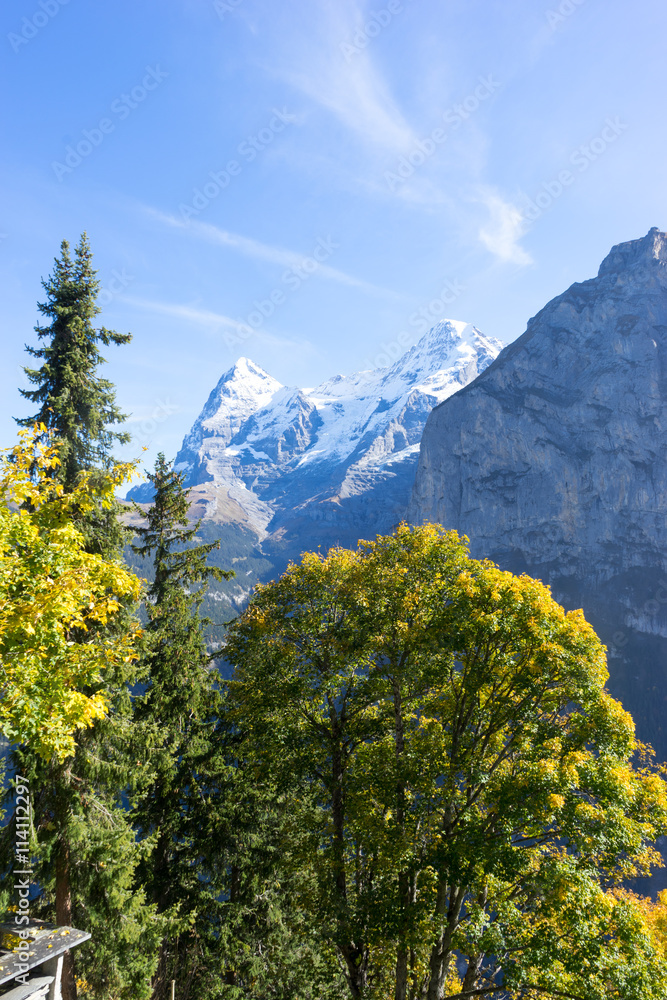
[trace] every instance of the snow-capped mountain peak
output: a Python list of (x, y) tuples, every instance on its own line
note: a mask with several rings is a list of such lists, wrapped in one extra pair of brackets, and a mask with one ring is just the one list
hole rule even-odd
[[(359, 461), (366, 452), (377, 462), (398, 450), (399, 438), (386, 438), (385, 430), (397, 421), (404, 426), (406, 448), (418, 445), (427, 415), (433, 407), (473, 379), (496, 357), (502, 347), (501, 343), (486, 337), (471, 324), (444, 319), (430, 330), (411, 348), (390, 367), (365, 371), (348, 376), (335, 376), (309, 392), (309, 397), (315, 404), (322, 420), (322, 427), (313, 448), (301, 457), (300, 465), (355, 456)], [(380, 438), (386, 439), (384, 447), (378, 447)]]
[(445, 390), (453, 382), (458, 382), (458, 388), (467, 383), (474, 368), (473, 378), (496, 357), (502, 345), (492, 338), (486, 338), (474, 325), (452, 320), (443, 320), (431, 329), (388, 370), (387, 383), (399, 379), (404, 383), (410, 382), (415, 387), (424, 385), (439, 393)]
[[(277, 531), (295, 516), (329, 520), (373, 495), (376, 504), (384, 482), (392, 478), (393, 509), (404, 493), (407, 504), (423, 428), (432, 408), (472, 380), (492, 362), (503, 346), (468, 323), (443, 319), (390, 367), (334, 376), (312, 389), (285, 387), (250, 359), (242, 357), (221, 377), (183, 443), (175, 467), (187, 472), (187, 485), (197, 486), (197, 496), (214, 491), (216, 498), (211, 507), (248, 524), (262, 537), (269, 531)], [(141, 487), (132, 494), (144, 500)], [(221, 494), (234, 503), (220, 503)]]
[(184, 469), (199, 465), (200, 452), (207, 438), (216, 438), (216, 446), (228, 447), (247, 419), (259, 410), (268, 406), (283, 386), (256, 363), (242, 356), (229, 370), (224, 373), (211, 393), (203, 409), (189, 433), (185, 437), (177, 459), (177, 468)]

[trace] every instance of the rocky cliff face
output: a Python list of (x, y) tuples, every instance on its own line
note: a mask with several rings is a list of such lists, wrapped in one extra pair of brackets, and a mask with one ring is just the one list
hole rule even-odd
[(473, 556), (490, 556), (504, 568), (527, 572), (551, 584), (556, 597), (570, 607), (581, 607), (610, 649), (611, 688), (635, 717), (641, 737), (651, 741), (662, 758), (667, 759), (667, 387), (667, 236), (653, 228), (645, 238), (614, 247), (593, 279), (574, 284), (529, 321), (526, 333), (510, 345), (480, 377), (434, 409), (426, 423), (409, 514), (413, 522), (436, 521), (469, 535)]

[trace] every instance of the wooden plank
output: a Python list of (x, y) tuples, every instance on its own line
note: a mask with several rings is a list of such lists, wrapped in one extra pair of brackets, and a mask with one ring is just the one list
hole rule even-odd
[(6, 993), (0, 994), (0, 1000), (39, 1000), (47, 996), (49, 988), (53, 981), (53, 977), (48, 976), (30, 978), (26, 984), (21, 984), (10, 991)]
[(62, 1000), (62, 977), (63, 971), (64, 955), (50, 959), (42, 965), (40, 970), (42, 973), (53, 977), (53, 981), (48, 990), (47, 1000)]
[[(18, 975), (31, 970), (49, 960), (56, 958), (68, 950), (90, 939), (90, 933), (69, 927), (57, 927), (40, 922), (29, 926), (32, 933), (27, 952), (27, 962), (22, 962), (17, 953), (6, 949), (0, 949), (0, 985), (13, 979)], [(0, 932), (5, 932), (10, 928), (15, 934), (16, 928), (8, 925), (0, 925)]]

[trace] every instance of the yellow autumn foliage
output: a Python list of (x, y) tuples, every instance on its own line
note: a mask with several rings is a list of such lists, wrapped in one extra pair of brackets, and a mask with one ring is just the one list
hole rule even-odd
[(40, 442), (47, 429), (42, 425), (20, 433), (18, 443), (0, 462), (0, 691), (0, 728), (9, 741), (26, 744), (45, 757), (65, 758), (73, 751), (75, 731), (104, 716), (107, 707), (102, 695), (93, 690), (107, 668), (134, 658), (135, 630), (113, 639), (109, 629), (119, 612), (122, 601), (139, 597), (140, 581), (118, 561), (85, 552), (83, 535), (74, 526), (71, 518), (99, 506), (111, 505), (116, 487), (129, 477), (130, 466), (119, 466), (102, 478), (83, 475), (75, 490), (67, 494), (51, 474), (59, 463), (57, 450)]

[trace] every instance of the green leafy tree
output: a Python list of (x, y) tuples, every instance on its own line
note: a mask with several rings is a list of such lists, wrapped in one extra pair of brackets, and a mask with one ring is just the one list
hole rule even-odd
[[(119, 561), (86, 552), (82, 534), (71, 523), (71, 510), (81, 514), (113, 501), (114, 490), (128, 476), (129, 467), (117, 467), (93, 482), (85, 474), (69, 494), (51, 474), (58, 465), (58, 450), (36, 440), (45, 436), (44, 426), (21, 432), (19, 444), (11, 452), (0, 477), (0, 487), (7, 503), (0, 508), (0, 649), (4, 677), (0, 716), (5, 734), (19, 745), (13, 753), (14, 768), (30, 775), (58, 774), (63, 783), (71, 779), (72, 755), (80, 755), (89, 741), (82, 731), (105, 718), (109, 706), (102, 677), (112, 671), (126, 672), (136, 657), (137, 628), (124, 629), (113, 639), (107, 627), (120, 615), (125, 622), (121, 602), (140, 595), (139, 581)], [(95, 893), (122, 903), (126, 925), (118, 927), (118, 911), (106, 908), (107, 929), (116, 931), (115, 951), (128, 952), (127, 929), (136, 938), (138, 899), (118, 877), (118, 865), (109, 862), (109, 848), (122, 858), (123, 871), (127, 872), (127, 858), (136, 850), (128, 825), (114, 825), (94, 789), (78, 781), (78, 795), (53, 797), (53, 789), (42, 781), (30, 785), (37, 835), (30, 849), (38, 857), (43, 897), (38, 906), (56, 898), (57, 882), (70, 888), (70, 916), (83, 927), (89, 924), (81, 899), (94, 900)], [(109, 828), (110, 838), (97, 834), (97, 858), (77, 856), (81, 819), (77, 799), (93, 796), (98, 829)], [(104, 980), (109, 938), (96, 942), (96, 962)], [(68, 825), (68, 852), (63, 854), (58, 840), (43, 831)], [(5, 831), (2, 849), (10, 865), (15, 826), (12, 821)], [(55, 806), (71, 808), (73, 797), (75, 809), (65, 820), (55, 814)], [(16, 902), (11, 888), (3, 893), (6, 905)], [(71, 899), (72, 885), (79, 888), (82, 879), (86, 887)], [(93, 873), (98, 873), (105, 884), (101, 894)]]
[(667, 829), (667, 796), (662, 772), (635, 738), (632, 720), (606, 691), (605, 650), (580, 612), (565, 613), (539, 581), (502, 572), (490, 563), (470, 560), (462, 540), (434, 525), (411, 529), (404, 524), (392, 535), (360, 544), (359, 551), (334, 550), (325, 558), (309, 553), (278, 581), (258, 589), (247, 610), (230, 627), (226, 654), (237, 670), (230, 687), (235, 716), (245, 735), (244, 758), (257, 774), (274, 781), (289, 805), (282, 858), (298, 879), (300, 903), (335, 947), (344, 965), (350, 996), (434, 1000), (480, 996), (644, 1000), (665, 996), (667, 967), (655, 947), (643, 908), (614, 890), (627, 878), (647, 871), (659, 860), (651, 843)]
[[(103, 477), (82, 476), (69, 494), (50, 473), (57, 464), (57, 450), (36, 442), (45, 429), (37, 427), (35, 432), (22, 431), (22, 443), (12, 451), (1, 481), (11, 504), (0, 511), (0, 642), (4, 672), (4, 696), (0, 710), (6, 734), (18, 744), (11, 755), (12, 768), (29, 780), (35, 832), (30, 848), (39, 891), (33, 903), (32, 914), (93, 930), (94, 954), (83, 948), (76, 959), (84, 996), (140, 997), (153, 971), (157, 937), (152, 910), (131, 884), (140, 853), (121, 805), (119, 788), (127, 781), (127, 766), (118, 736), (118, 707), (126, 683), (134, 677), (138, 628), (128, 621), (122, 602), (139, 597), (140, 583), (120, 560), (86, 552), (83, 536), (69, 520), (73, 509), (79, 518), (102, 503), (113, 503), (114, 490), (129, 470), (117, 466)], [(1, 843), (6, 882), (12, 883), (13, 814)], [(76, 990), (75, 967), (70, 958), (65, 989)], [(5, 906), (14, 902), (11, 886), (3, 891)]]
[(113, 641), (108, 633), (99, 630), (121, 615), (121, 601), (139, 598), (139, 582), (119, 561), (86, 552), (82, 534), (71, 524), (71, 511), (83, 512), (113, 503), (114, 490), (128, 475), (128, 467), (118, 467), (93, 483), (85, 475), (68, 494), (51, 474), (60, 465), (57, 449), (36, 441), (46, 430), (38, 425), (32, 431), (21, 431), (19, 443), (0, 465), (0, 493), (4, 499), (0, 507), (0, 661), (2, 665), (0, 726), (10, 741), (27, 744), (37, 755), (62, 760), (75, 750), (74, 732), (104, 717), (107, 705), (100, 684), (102, 674), (111, 668), (135, 659), (136, 627), (126, 630)]
[[(74, 753), (63, 762), (56, 756), (44, 761), (26, 745), (18, 745), (11, 758), (14, 770), (29, 779), (36, 820), (32, 862), (39, 893), (32, 912), (63, 925), (75, 924), (91, 932), (94, 943), (66, 956), (62, 986), (63, 1000), (75, 1000), (78, 993), (97, 1000), (138, 1000), (149, 995), (161, 929), (153, 907), (147, 903), (134, 878), (143, 847), (135, 844), (124, 798), (137, 767), (130, 755), (131, 686), (137, 682), (137, 664), (131, 661), (107, 664), (98, 681), (79, 687), (79, 694), (105, 703), (108, 713), (76, 736)], [(40, 407), (36, 415), (58, 447), (62, 463), (48, 472), (74, 501), (82, 477), (94, 484), (118, 467), (110, 448), (128, 438), (113, 428), (124, 419), (116, 406), (113, 386), (97, 375), (102, 359), (97, 345), (126, 344), (130, 337), (93, 327), (99, 283), (92, 267), (89, 245), (84, 234), (72, 259), (64, 242), (52, 276), (43, 283), (49, 299), (39, 308), (52, 322), (36, 329), (43, 345), (29, 353), (43, 361), (41, 368), (26, 370), (35, 388), (23, 394)], [(114, 500), (107, 505), (73, 506), (70, 519), (83, 536), (86, 552), (120, 561), (126, 533), (118, 518), (119, 504)], [(85, 645), (95, 635), (112, 646), (133, 630), (134, 600), (121, 601), (118, 615), (85, 631), (78, 627), (68, 639), (76, 646)], [(3, 868), (11, 871), (11, 820), (3, 841)]]

